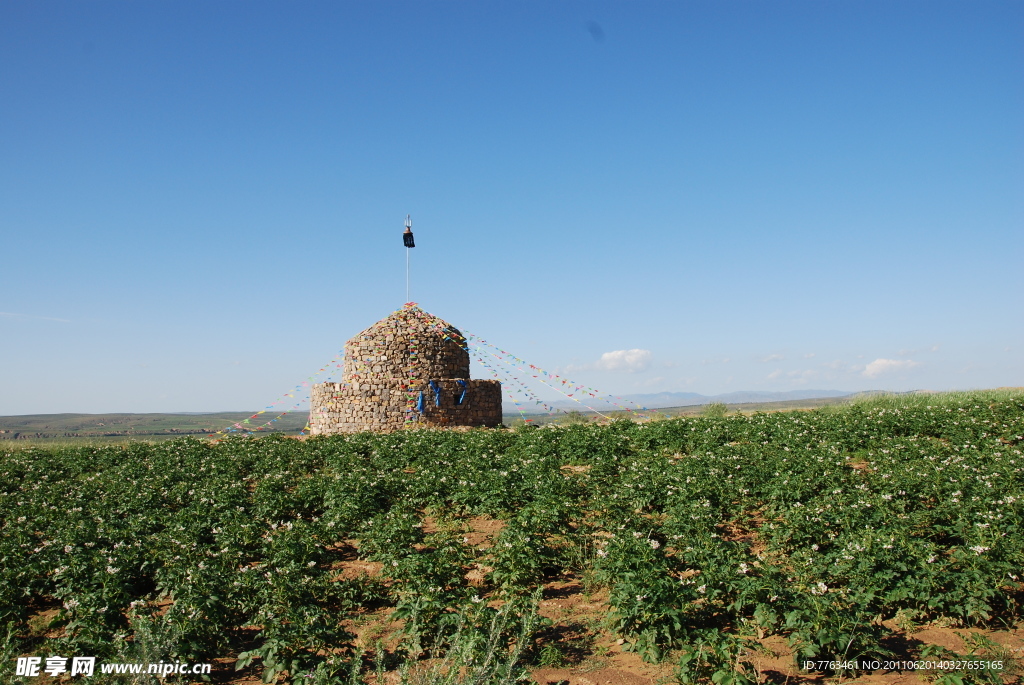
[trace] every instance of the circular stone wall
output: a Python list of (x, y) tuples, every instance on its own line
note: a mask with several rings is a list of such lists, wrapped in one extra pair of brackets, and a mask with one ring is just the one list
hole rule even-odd
[(310, 432), (314, 435), (374, 430), (387, 431), (419, 426), (498, 426), (502, 419), (501, 388), (498, 380), (470, 380), (470, 356), (464, 336), (452, 326), (411, 303), (346, 342), (343, 382), (315, 384), (311, 393)]

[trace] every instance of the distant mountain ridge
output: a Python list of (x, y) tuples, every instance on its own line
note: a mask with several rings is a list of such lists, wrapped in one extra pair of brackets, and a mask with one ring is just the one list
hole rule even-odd
[[(625, 400), (650, 409), (701, 405), (717, 402), (728, 404), (761, 403), (811, 399), (844, 397), (856, 394), (847, 391), (816, 389), (797, 390), (776, 392), (764, 391), (738, 391), (710, 396), (692, 392), (667, 392), (626, 395), (622, 396)], [(561, 409), (575, 409), (586, 410), (585, 406), (571, 399), (564, 399), (548, 402), (549, 406)], [(583, 398), (587, 405), (597, 409), (615, 409), (614, 405), (589, 397)], [(510, 403), (506, 403), (507, 408), (514, 407)]]

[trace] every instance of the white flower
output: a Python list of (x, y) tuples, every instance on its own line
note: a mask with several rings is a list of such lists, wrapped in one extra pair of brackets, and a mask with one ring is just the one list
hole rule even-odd
[(661, 546), (659, 542), (656, 540), (649, 540), (649, 543), (652, 548), (656, 550), (657, 549)]
[(115, 574), (121, 570), (119, 569), (108, 565), (106, 568), (106, 572), (109, 574)]
[(932, 564), (930, 563), (934, 563), (938, 559), (936, 555), (932, 555), (927, 559), (927, 563)]
[(596, 552), (597, 556), (602, 557), (608, 557), (608, 553), (605, 549), (601, 549)]
[(817, 544), (812, 544), (811, 549), (814, 551), (818, 551), (819, 547)]
[(811, 588), (810, 592), (815, 595), (821, 595), (825, 594), (828, 590), (828, 586), (823, 582), (817, 582), (815, 586)]
[(478, 595), (476, 595), (470, 600), (474, 603), (480, 603), (484, 600)]
[(745, 563), (741, 563), (738, 568), (737, 572), (741, 574), (745, 574), (748, 573), (749, 568), (747, 564)]
[(969, 548), (977, 555), (979, 555), (991, 549), (980, 545), (976, 545)]
[(697, 590), (699, 593), (704, 594), (706, 591), (706, 584), (698, 587)]

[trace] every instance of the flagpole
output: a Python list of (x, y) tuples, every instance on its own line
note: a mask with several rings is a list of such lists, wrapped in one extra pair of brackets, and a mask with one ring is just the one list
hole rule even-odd
[(406, 302), (410, 302), (410, 261), (409, 250), (415, 246), (414, 240), (411, 228), (412, 224), (410, 215), (407, 215), (405, 222), (405, 229), (403, 235), (403, 243), (406, 248)]

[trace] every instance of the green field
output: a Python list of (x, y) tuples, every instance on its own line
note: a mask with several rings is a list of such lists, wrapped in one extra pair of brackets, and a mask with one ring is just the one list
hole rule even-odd
[[(942, 685), (1019, 681), (1017, 653), (991, 635), (1020, 635), (1024, 589), (1024, 393), (1000, 392), (883, 397), (809, 411), (468, 431), (425, 430), (292, 440), (277, 436), (206, 441), (192, 438), (111, 446), (0, 448), (0, 670), (2, 683), (43, 682), (12, 674), (16, 656), (95, 655), (103, 662), (214, 661), (218, 683), (249, 677), (298, 683), (513, 683), (539, 668), (598, 668), (613, 650), (632, 652), (663, 669), (665, 682), (738, 685), (783, 679), (759, 657), (769, 648), (786, 650), (786, 681), (817, 678), (798, 666), (813, 659), (826, 676), (855, 673), (871, 660), (928, 659), (953, 663)], [(927, 628), (971, 631), (959, 651), (929, 641)], [(128, 682), (102, 673), (93, 682)]]

